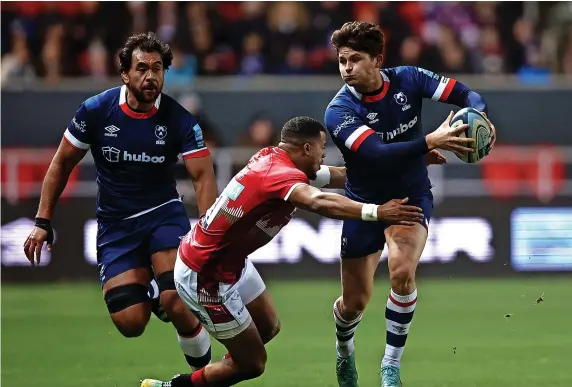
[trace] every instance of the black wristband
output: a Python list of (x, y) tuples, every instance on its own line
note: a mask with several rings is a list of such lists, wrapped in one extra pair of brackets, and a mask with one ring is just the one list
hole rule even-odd
[(35, 220), (35, 227), (41, 228), (47, 232), (47, 236), (46, 241), (48, 245), (49, 245), (53, 244), (54, 240), (54, 232), (51, 226), (51, 222), (50, 219), (36, 217)]
[(47, 231), (49, 230), (47, 229), (51, 229), (51, 223), (50, 219), (36, 217), (35, 220), (35, 226), (43, 229)]

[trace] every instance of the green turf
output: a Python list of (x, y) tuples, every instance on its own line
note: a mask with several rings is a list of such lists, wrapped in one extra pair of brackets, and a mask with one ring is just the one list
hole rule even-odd
[[(518, 279), (514, 280), (456, 280), (424, 281), (419, 284), (419, 301), (404, 357), (402, 376), (406, 387), (482, 386), (493, 387), (572, 386), (572, 308), (570, 303), (571, 283), (569, 279)], [(125, 340), (116, 332), (107, 315), (98, 284), (42, 286), (2, 286), (2, 387), (112, 387), (137, 387), (140, 377), (168, 378), (187, 369), (172, 328), (153, 319), (142, 338)], [(290, 387), (335, 386), (335, 337), (330, 308), (339, 291), (338, 282), (274, 282), (269, 284), (282, 320), (282, 333), (268, 346), (269, 358), (266, 374), (258, 380), (242, 384), (247, 386)], [(385, 337), (384, 306), (388, 288), (386, 282), (379, 282), (374, 296), (356, 335), (357, 361), (362, 387), (379, 386), (378, 369)], [(212, 355), (219, 357), (225, 352), (216, 344)], [(544, 292), (545, 302), (537, 305), (534, 301)]]

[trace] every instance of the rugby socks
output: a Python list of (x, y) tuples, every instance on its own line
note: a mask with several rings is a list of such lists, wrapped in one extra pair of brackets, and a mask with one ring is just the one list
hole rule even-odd
[(345, 320), (341, 315), (338, 304), (341, 299), (341, 297), (335, 301), (333, 308), (333, 312), (336, 328), (336, 348), (338, 356), (345, 358), (351, 356), (354, 351), (354, 334), (357, 327), (362, 318), (363, 314), (361, 313), (354, 319), (350, 321)]
[(387, 301), (385, 314), (386, 320), (386, 344), (385, 353), (382, 362), (382, 366), (391, 366), (400, 367), (400, 363), (407, 338), (408, 333), (416, 305), (417, 299), (417, 290), (415, 290), (409, 295), (405, 296), (397, 295), (392, 289)]
[(198, 330), (191, 336), (185, 337), (178, 333), (178, 338), (179, 344), (185, 356), (187, 362), (193, 371), (203, 368), (211, 362), (211, 351), (210, 338), (208, 332), (199, 324)]

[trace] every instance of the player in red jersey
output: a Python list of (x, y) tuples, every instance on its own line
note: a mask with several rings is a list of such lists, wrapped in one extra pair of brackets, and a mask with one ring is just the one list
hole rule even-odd
[(272, 239), (291, 219), (297, 207), (331, 218), (389, 222), (393, 224), (412, 225), (422, 220), (421, 208), (405, 205), (407, 199), (393, 200), (381, 205), (359, 203), (337, 194), (321, 192), (317, 187), (342, 188), (346, 181), (345, 168), (327, 167), (321, 165), (325, 156), (326, 132), (321, 123), (308, 117), (297, 117), (288, 121), (282, 129), (280, 145), (264, 148), (251, 158), (248, 164), (229, 183), (217, 200), (183, 240), (179, 248), (179, 255), (175, 268), (175, 282), (179, 294), (185, 303), (196, 315), (209, 333), (226, 347), (229, 353), (222, 361), (210, 364), (193, 374), (177, 375), (169, 382), (147, 379), (142, 381), (141, 387), (187, 387), (228, 386), (260, 376), (264, 370), (267, 356), (264, 345), (278, 333), (280, 324), (272, 301), (263, 282), (247, 257)]

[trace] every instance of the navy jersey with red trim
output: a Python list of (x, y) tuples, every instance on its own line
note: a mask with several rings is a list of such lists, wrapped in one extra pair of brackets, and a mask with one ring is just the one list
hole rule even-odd
[(100, 219), (123, 219), (178, 198), (174, 173), (174, 168), (180, 154), (184, 158), (208, 156), (209, 152), (204, 143), (200, 126), (192, 115), (169, 96), (161, 94), (149, 112), (139, 113), (130, 109), (126, 103), (126, 86), (110, 89), (88, 99), (82, 103), (64, 133), (65, 140), (73, 146), (80, 149), (91, 149), (95, 164), (98, 188), (96, 216)]
[(362, 95), (352, 87), (344, 85), (327, 107), (325, 114), (325, 124), (335, 143), (342, 153), (346, 164), (347, 171), (346, 194), (353, 199), (378, 203), (382, 203), (392, 198), (419, 197), (431, 188), (424, 157), (428, 150), (423, 131), (421, 119), (422, 102), (424, 98), (456, 105), (462, 107), (473, 107), (486, 113), (486, 104), (480, 95), (453, 79), (440, 76), (422, 68), (406, 66), (381, 70), (383, 81), (381, 92), (376, 95)]

